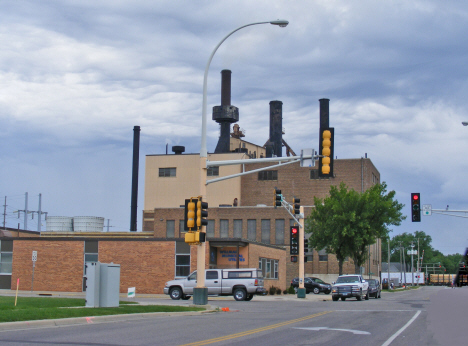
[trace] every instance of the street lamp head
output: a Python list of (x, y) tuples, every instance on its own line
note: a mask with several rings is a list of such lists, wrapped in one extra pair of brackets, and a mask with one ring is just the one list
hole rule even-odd
[(462, 122), (463, 127), (464, 126), (468, 126), (468, 122)]
[(277, 25), (281, 27), (285, 27), (290, 23), (286, 20), (276, 20), (274, 21), (270, 21), (270, 24), (275, 25)]

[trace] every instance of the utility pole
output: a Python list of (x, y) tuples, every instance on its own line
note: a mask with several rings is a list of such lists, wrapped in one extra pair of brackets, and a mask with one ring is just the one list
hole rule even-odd
[(403, 260), (404, 274), (405, 290), (407, 285), (406, 276), (406, 267), (405, 254), (404, 250), (405, 252), (405, 248), (403, 246)]
[(388, 289), (390, 289), (390, 261), (391, 257), (390, 252), (390, 238), (389, 236), (388, 245), (388, 269), (387, 267), (388, 275), (387, 283), (388, 285)]
[(41, 209), (41, 198), (42, 196), (40, 192), (39, 196), (38, 211), (38, 229), (37, 229), (40, 234), (41, 231), (41, 212), (42, 214)]
[(400, 258), (400, 285), (404, 284), (403, 283), (402, 274), (402, 252), (401, 241), (399, 242)]
[(45, 214), (47, 219), (47, 212), (42, 212), (42, 206), (41, 208), (42, 202), (42, 195), (40, 192), (39, 196), (38, 209), (38, 211), (28, 211), (28, 213), (32, 213), (32, 218), (34, 218), (34, 213), (37, 213), (38, 215), (38, 223), (37, 230), (40, 234), (41, 230), (41, 218), (42, 214)]
[(7, 196), (5, 196), (5, 201), (3, 207), (4, 207), (3, 220), (3, 227), (6, 231), (6, 211), (7, 203), (6, 205), (7, 200)]
[(28, 192), (26, 192), (25, 195), (25, 208), (24, 213), (25, 211), (24, 218), (24, 229), (27, 230), (27, 223), (28, 207)]
[(411, 266), (412, 282), (412, 286), (414, 286), (414, 275), (413, 258), (414, 245), (412, 241), (411, 243)]

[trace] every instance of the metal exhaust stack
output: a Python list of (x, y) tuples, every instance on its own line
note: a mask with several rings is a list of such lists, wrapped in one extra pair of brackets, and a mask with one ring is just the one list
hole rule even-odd
[(130, 232), (137, 232), (137, 212), (138, 190), (138, 185), (139, 163), (139, 157), (140, 135), (140, 126), (134, 126), (133, 156), (132, 177), (131, 207), (131, 211)]
[(270, 131), (269, 142), (267, 146), (267, 157), (271, 157), (274, 155), (277, 157), (282, 157), (282, 105), (283, 105), (282, 101), (270, 101)]
[(239, 111), (237, 107), (231, 105), (231, 70), (222, 70), (221, 73), (222, 77), (221, 84), (221, 106), (214, 106), (213, 108), (212, 119), (220, 124), (220, 136), (214, 153), (226, 153), (230, 152), (230, 124), (239, 121)]

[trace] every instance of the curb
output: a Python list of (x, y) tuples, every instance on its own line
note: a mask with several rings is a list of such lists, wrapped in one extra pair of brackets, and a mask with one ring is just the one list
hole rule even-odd
[(0, 323), (0, 332), (7, 331), (44, 328), (59, 327), (99, 323), (106, 323), (124, 321), (129, 321), (143, 319), (151, 317), (158, 317), (163, 315), (168, 316), (194, 316), (209, 313), (217, 312), (215, 307), (210, 305), (206, 305), (207, 310), (203, 311), (179, 312), (159, 312), (141, 313), (129, 314), (111, 315), (99, 316), (79, 317), (59, 319), (25, 321)]

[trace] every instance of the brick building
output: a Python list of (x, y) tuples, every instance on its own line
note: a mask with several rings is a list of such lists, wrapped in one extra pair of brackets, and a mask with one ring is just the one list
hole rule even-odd
[[(207, 252), (220, 254), (219, 242), (238, 253), (235, 243), (256, 244), (266, 244), (284, 249), (283, 255), (286, 268), (286, 277), (279, 277), (278, 282), (269, 284), (283, 289), (289, 286), (290, 280), (298, 275), (298, 263), (290, 263), (289, 250), (289, 226), (294, 225), (294, 220), (284, 208), (273, 208), (274, 187), (280, 188), (284, 197), (291, 203), (294, 196), (298, 197), (305, 208), (305, 217), (310, 214), (314, 197), (323, 198), (327, 196), (331, 185), (338, 185), (344, 181), (348, 187), (358, 191), (364, 191), (380, 180), (380, 175), (369, 158), (334, 160), (334, 177), (325, 179), (318, 178), (317, 167), (301, 167), (296, 163), (234, 178), (232, 183), (226, 184), (229, 180), (223, 181), (224, 185), (218, 187), (216, 183), (208, 185), (209, 211), (207, 230)], [(189, 186), (178, 183), (178, 172), (188, 172), (199, 158), (195, 155), (147, 155), (146, 168), (146, 180), (152, 180), (151, 184), (145, 184), (145, 195), (159, 195), (157, 206), (153, 205), (145, 198), (145, 209), (143, 215), (143, 228), (145, 232), (154, 232), (154, 237), (170, 239), (183, 239), (184, 199), (197, 195), (198, 188), (195, 183)], [(305, 266), (306, 275), (320, 277), (330, 282), (335, 280), (338, 273), (338, 263), (334, 255), (329, 255), (320, 249), (310, 249)], [(369, 248), (369, 259), (367, 264), (362, 268), (363, 272), (377, 277), (380, 269), (380, 241)], [(225, 176), (238, 172), (255, 170), (268, 165), (255, 163), (235, 168), (230, 167), (228, 172), (223, 171), (227, 166), (219, 166), (207, 179)], [(344, 264), (343, 271), (349, 273), (354, 273), (355, 268), (352, 260), (348, 259)], [(217, 256), (210, 256), (210, 261), (205, 263), (211, 268), (223, 268), (225, 264), (220, 264), (213, 260)], [(209, 159), (213, 161), (221, 161), (217, 154), (210, 154)], [(222, 154), (222, 159), (229, 160), (229, 154)], [(239, 153), (232, 153), (233, 159), (237, 159)], [(164, 199), (169, 193), (172, 198)], [(169, 168), (173, 174), (166, 174)], [(158, 173), (156, 177), (148, 172)], [(260, 257), (268, 258), (265, 254)]]

